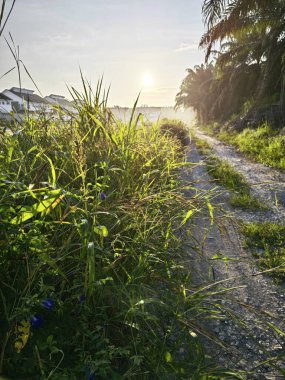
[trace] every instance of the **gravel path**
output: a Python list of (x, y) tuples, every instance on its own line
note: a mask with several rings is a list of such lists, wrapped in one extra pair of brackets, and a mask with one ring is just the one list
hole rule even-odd
[(285, 174), (278, 171), (270, 167), (251, 161), (244, 157), (233, 148), (211, 137), (196, 129), (194, 134), (199, 138), (205, 140), (212, 146), (215, 155), (228, 162), (238, 171), (244, 176), (248, 184), (250, 185), (253, 195), (261, 199), (271, 209), (269, 215), (263, 215), (267, 217), (272, 221), (281, 222), (285, 222)]
[[(224, 310), (224, 318), (202, 323), (202, 327), (208, 328), (216, 337), (220, 344), (214, 343), (210, 340), (206, 340), (206, 346), (210, 354), (215, 356), (219, 363), (230, 368), (234, 368), (244, 372), (244, 379), (285, 379), (285, 336), (276, 333), (272, 325), (285, 332), (285, 299), (284, 288), (275, 285), (270, 277), (259, 272), (255, 260), (249, 252), (243, 249), (243, 238), (239, 233), (234, 219), (238, 218), (247, 221), (265, 220), (276, 221), (282, 221), (285, 214), (285, 204), (282, 191), (285, 191), (285, 176), (265, 166), (248, 161), (231, 148), (197, 131), (197, 136), (206, 140), (213, 148), (216, 155), (232, 164), (245, 177), (252, 189), (254, 195), (264, 200), (271, 209), (267, 211), (249, 212), (234, 210), (229, 203), (229, 193), (223, 189), (215, 185), (207, 173), (204, 163), (204, 157), (199, 154), (194, 144), (191, 144), (188, 154), (188, 159), (193, 165), (183, 170), (182, 179), (186, 182), (194, 182), (197, 191), (207, 194), (211, 192), (213, 196), (212, 202), (216, 219), (214, 225), (210, 226), (209, 217), (205, 211), (204, 219), (201, 215), (193, 222), (195, 239), (200, 245), (201, 254), (197, 255), (197, 249), (193, 250), (186, 242), (185, 247), (187, 254), (185, 260), (191, 272), (197, 286), (215, 285), (215, 289), (236, 288), (221, 297)], [(275, 191), (280, 199), (278, 208), (275, 203)], [(219, 254), (222, 259), (212, 259)], [(189, 196), (193, 196), (193, 189), (189, 191)], [(204, 232), (210, 230), (206, 237)]]

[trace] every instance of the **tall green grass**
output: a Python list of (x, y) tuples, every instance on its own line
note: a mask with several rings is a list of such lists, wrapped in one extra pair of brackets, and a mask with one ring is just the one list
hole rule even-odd
[(285, 136), (279, 135), (271, 129), (269, 125), (265, 124), (257, 129), (256, 130), (246, 129), (240, 134), (236, 138), (236, 143), (241, 151), (247, 154), (251, 157), (263, 163), (279, 169), (285, 170)]
[(269, 124), (265, 123), (256, 129), (246, 128), (241, 132), (237, 133), (234, 129), (229, 129), (216, 123), (214, 125), (204, 126), (201, 128), (211, 135), (225, 142), (233, 145), (238, 148), (241, 152), (246, 154), (249, 157), (257, 161), (281, 170), (285, 170), (285, 137), (283, 133), (279, 133), (280, 131), (272, 129)]
[(172, 137), (177, 139), (180, 144), (184, 147), (189, 144), (190, 140), (189, 131), (185, 123), (179, 120), (165, 118), (161, 120), (160, 124), (160, 128), (162, 132), (162, 133), (170, 135)]
[(213, 150), (207, 141), (195, 138), (195, 143), (197, 148), (200, 153), (206, 156), (205, 160), (207, 167), (207, 171), (214, 179), (218, 183), (231, 191), (230, 202), (232, 206), (250, 210), (266, 209), (266, 207), (256, 198), (251, 194), (250, 188), (244, 177), (239, 173), (226, 161), (219, 158), (213, 154)]
[(270, 274), (274, 276), (278, 280), (284, 281), (285, 275), (285, 225), (267, 222), (263, 223), (253, 223), (243, 224), (241, 228), (242, 231), (245, 236), (245, 246), (252, 249), (258, 260), (259, 264), (262, 269), (274, 269)]
[(181, 255), (182, 240), (178, 233), (193, 213), (199, 209), (199, 200), (195, 196), (195, 202), (184, 197), (178, 181), (178, 170), (184, 163), (184, 155), (180, 145), (171, 135), (162, 133), (158, 125), (144, 126), (142, 117), (135, 119), (133, 115), (127, 125), (115, 119), (107, 107), (107, 94), (103, 93), (101, 81), (94, 94), (89, 85), (83, 80), (83, 93), (71, 89), (79, 113), (64, 123), (53, 117), (31, 115), (20, 123), (14, 122), (0, 135), (0, 264), (0, 374), (13, 379), (84, 379), (146, 379), (190, 378), (205, 379), (221, 379), (232, 375), (218, 371), (215, 365), (208, 362), (199, 339), (199, 322), (220, 309), (215, 302), (212, 306), (204, 290), (189, 291), (191, 277), (177, 258)]

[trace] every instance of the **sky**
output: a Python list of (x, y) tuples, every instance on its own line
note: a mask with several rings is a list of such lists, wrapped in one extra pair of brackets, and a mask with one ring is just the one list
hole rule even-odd
[[(9, 38), (9, 31), (16, 45), (19, 46), (20, 57), (43, 95), (60, 94), (70, 98), (67, 86), (73, 86), (81, 92), (80, 67), (85, 78), (95, 87), (99, 78), (104, 75), (104, 84), (107, 89), (110, 85), (109, 106), (132, 106), (140, 91), (139, 105), (145, 104), (149, 106), (174, 106), (175, 96), (186, 73), (185, 69), (204, 62), (204, 51), (198, 48), (200, 38), (204, 31), (203, 19), (201, 14), (202, 0), (23, 0), (16, 0), (15, 7), (7, 24), (4, 33), (0, 39), (0, 77), (16, 64), (3, 37)], [(0, 91), (19, 85), (17, 73), (16, 70), (0, 79)], [(22, 87), (32, 89), (38, 93), (29, 77), (22, 68)]]

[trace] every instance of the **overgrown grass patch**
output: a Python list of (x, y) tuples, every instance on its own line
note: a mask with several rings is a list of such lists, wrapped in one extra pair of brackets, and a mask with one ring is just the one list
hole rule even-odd
[(213, 151), (213, 150), (210, 144), (206, 141), (202, 139), (195, 137), (195, 144), (199, 153), (206, 156), (210, 155)]
[(142, 118), (135, 120), (133, 116), (127, 125), (115, 119), (106, 106), (107, 99), (101, 95), (101, 82), (94, 96), (92, 90), (83, 80), (83, 93), (73, 91), (79, 113), (69, 121), (30, 115), (20, 124), (16, 122), (10, 126), (9, 132), (0, 136), (0, 322), (0, 374), (12, 379), (32, 380), (37, 379), (72, 380), (85, 379), (128, 379), (207, 378), (221, 379), (223, 375), (205, 355), (199, 339), (199, 322), (219, 313), (219, 306), (210, 302), (206, 290), (191, 292), (191, 276), (176, 259), (182, 254), (183, 242), (179, 233), (187, 221), (206, 202), (195, 197), (194, 201), (183, 196), (178, 177), (178, 169), (184, 165), (184, 154), (178, 141), (170, 133), (162, 134), (158, 124), (144, 126)]
[(238, 148), (241, 152), (246, 154), (249, 157), (257, 161), (281, 170), (285, 170), (285, 136), (275, 129), (273, 129), (266, 123), (255, 129), (250, 128), (246, 128), (240, 133), (235, 132), (234, 129), (229, 129), (222, 126), (217, 123), (215, 124), (201, 127), (206, 133)]
[(246, 154), (262, 163), (275, 167), (279, 169), (285, 170), (285, 136), (277, 135), (276, 131), (274, 131), (266, 124), (255, 130), (250, 129), (246, 129), (236, 137), (236, 142), (241, 152), (246, 153)]
[(264, 223), (242, 224), (241, 230), (245, 237), (245, 246), (252, 249), (255, 255), (258, 257), (261, 268), (266, 269), (278, 268), (273, 273), (274, 276), (283, 280), (285, 279), (285, 225), (266, 222)]
[(255, 210), (267, 210), (268, 208), (267, 206), (260, 202), (257, 198), (252, 196), (249, 192), (239, 192), (241, 193), (236, 193), (231, 196), (231, 202), (232, 206), (254, 211)]
[(202, 139), (195, 137), (195, 143), (198, 150), (200, 154), (204, 155), (208, 173), (221, 185), (232, 191), (230, 199), (232, 206), (241, 208), (249, 210), (266, 209), (266, 207), (256, 198), (252, 196), (250, 192), (250, 188), (247, 183), (243, 176), (236, 171), (231, 165), (224, 160), (222, 160), (215, 156), (213, 152), (213, 149), (210, 144), (206, 141)]
[(173, 137), (171, 138), (176, 138), (181, 145), (183, 147), (184, 147), (189, 144), (190, 139), (189, 135), (189, 131), (186, 124), (183, 121), (179, 120), (165, 118), (161, 120), (159, 124), (161, 132), (166, 135)]

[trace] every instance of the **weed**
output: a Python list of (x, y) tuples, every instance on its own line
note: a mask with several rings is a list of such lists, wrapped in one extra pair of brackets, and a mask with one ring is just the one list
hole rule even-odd
[(202, 139), (195, 137), (195, 144), (200, 154), (207, 156), (213, 152), (213, 150), (210, 144), (206, 141)]
[(238, 207), (249, 210), (266, 209), (266, 207), (256, 198), (252, 196), (250, 192), (250, 188), (247, 183), (243, 176), (236, 171), (230, 164), (225, 161), (220, 159), (213, 154), (213, 149), (210, 144), (206, 141), (202, 139), (195, 137), (195, 143), (198, 150), (202, 155), (206, 156), (206, 160), (205, 160), (209, 174), (220, 184), (233, 192), (230, 198), (230, 201), (233, 207)]
[(285, 136), (280, 134), (275, 130), (271, 128), (269, 124), (265, 123), (256, 129), (245, 128), (240, 134), (236, 132), (232, 129), (230, 130), (217, 124), (213, 126), (203, 126), (202, 129), (212, 136), (216, 137), (220, 140), (237, 147), (241, 152), (246, 154), (249, 157), (259, 162), (285, 171)]
[(179, 120), (168, 119), (166, 118), (161, 120), (160, 125), (160, 129), (163, 134), (166, 134), (177, 139), (181, 145), (183, 147), (189, 144), (189, 132), (185, 123)]
[(252, 249), (257, 257), (258, 257), (260, 266), (267, 269), (277, 268), (273, 274), (278, 278), (285, 278), (285, 225), (283, 225), (266, 222), (264, 223), (242, 224), (242, 232), (246, 238), (245, 241), (245, 246)]
[(216, 157), (212, 155), (206, 159), (207, 169), (210, 175), (220, 184), (233, 192), (230, 199), (231, 204), (235, 207), (238, 207), (250, 210), (263, 209), (266, 207), (261, 204), (259, 200), (251, 195), (250, 188), (242, 175), (237, 172), (229, 163)]
[(268, 208), (269, 207), (259, 201), (256, 197), (254, 197), (249, 193), (244, 192), (246, 193), (236, 193), (231, 196), (231, 202), (232, 206), (242, 208), (246, 210), (253, 210), (251, 211), (258, 210), (267, 210)]
[[(161, 133), (158, 125), (144, 126), (142, 118), (136, 120), (132, 117), (128, 125), (116, 120), (107, 108), (107, 97), (101, 95), (103, 83), (99, 81), (95, 96), (90, 86), (83, 79), (83, 94), (71, 89), (79, 112), (68, 122), (31, 114), (20, 124), (15, 121), (0, 137), (0, 245), (0, 306), (0, 336), (4, 338), (0, 350), (0, 374), (20, 379), (81, 379), (95, 375), (100, 379), (126, 379), (201, 378), (212, 372), (198, 337), (199, 329), (195, 329), (195, 321), (217, 314), (217, 310), (208, 304), (205, 292), (189, 292), (189, 275), (175, 259), (179, 257), (183, 241), (178, 238), (178, 230), (198, 207), (199, 198), (193, 200), (184, 198), (179, 187), (178, 168), (185, 163), (179, 144), (174, 144), (172, 136)], [(221, 378), (217, 372), (212, 378)], [(186, 355), (179, 355), (181, 348)]]

